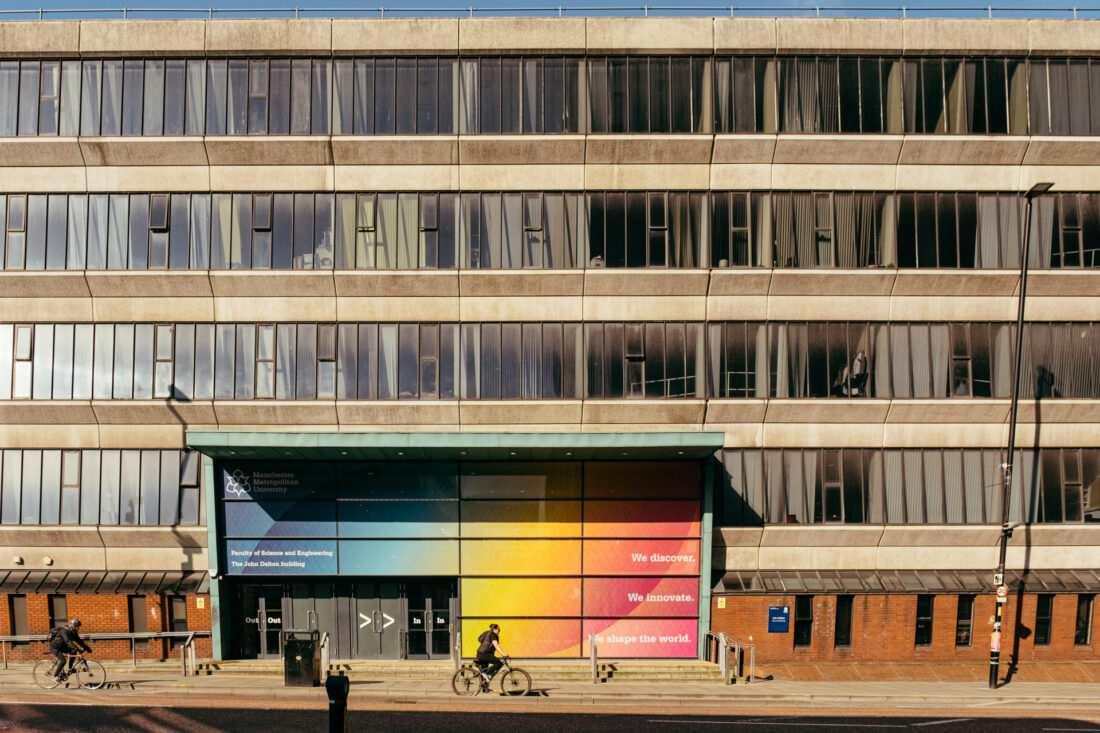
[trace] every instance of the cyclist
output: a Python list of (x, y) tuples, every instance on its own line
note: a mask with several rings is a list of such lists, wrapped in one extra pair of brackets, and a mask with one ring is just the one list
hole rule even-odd
[(494, 655), (499, 651), (502, 657), (508, 657), (499, 644), (500, 625), (492, 623), (487, 631), (483, 632), (478, 638), (479, 646), (477, 650), (476, 659), (489, 681), (504, 664), (501, 660)]
[[(53, 672), (53, 677), (60, 681), (72, 670), (75, 659), (66, 656), (66, 654), (77, 654), (82, 650), (91, 654), (92, 649), (82, 640), (79, 634), (80, 620), (72, 617), (67, 624), (56, 628), (55, 633), (51, 633), (50, 651), (59, 662)], [(68, 672), (64, 669), (68, 660)]]

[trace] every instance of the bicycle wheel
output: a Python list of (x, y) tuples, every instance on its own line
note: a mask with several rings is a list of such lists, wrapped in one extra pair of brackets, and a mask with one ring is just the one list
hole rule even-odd
[(502, 694), (509, 696), (525, 696), (530, 692), (531, 686), (531, 677), (525, 670), (517, 668), (510, 668), (501, 674), (501, 679), (500, 686)]
[(452, 686), (453, 690), (457, 695), (464, 696), (475, 696), (481, 692), (481, 678), (480, 671), (475, 667), (467, 665), (457, 670), (452, 679)]
[(82, 688), (92, 690), (97, 690), (103, 687), (106, 681), (106, 676), (104, 667), (99, 662), (87, 660), (77, 666), (74, 672), (78, 683)]
[(33, 669), (33, 678), (36, 685), (45, 689), (52, 689), (60, 685), (59, 681), (52, 676), (52, 668), (57, 664), (54, 660), (44, 659), (37, 662)]

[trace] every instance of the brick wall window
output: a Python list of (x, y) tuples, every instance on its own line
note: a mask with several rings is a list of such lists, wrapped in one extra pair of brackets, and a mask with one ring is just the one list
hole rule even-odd
[(1075, 620), (1075, 630), (1074, 643), (1077, 645), (1091, 645), (1091, 629), (1093, 620), (1094, 594), (1081, 594), (1077, 596), (1077, 610)]
[(973, 616), (975, 596), (972, 594), (958, 596), (956, 623), (956, 632), (955, 643), (956, 647), (969, 647), (972, 643)]
[(852, 618), (854, 595), (839, 595), (836, 599), (836, 612), (834, 628), (834, 647), (851, 647)]
[(917, 595), (917, 603), (915, 633), (915, 646), (930, 646), (932, 642), (934, 603), (934, 595)]
[(9, 596), (9, 612), (11, 633), (14, 635), (29, 635), (29, 627), (26, 595), (20, 594), (13, 594)]
[(1037, 599), (1036, 618), (1034, 632), (1034, 644), (1037, 646), (1049, 645), (1051, 641), (1053, 606), (1054, 594), (1038, 594)]
[(794, 647), (806, 647), (811, 646), (813, 622), (813, 596), (796, 596), (794, 627)]
[(50, 629), (66, 624), (68, 620), (67, 607), (67, 599), (65, 595), (50, 595), (48, 598), (48, 605), (50, 625)]

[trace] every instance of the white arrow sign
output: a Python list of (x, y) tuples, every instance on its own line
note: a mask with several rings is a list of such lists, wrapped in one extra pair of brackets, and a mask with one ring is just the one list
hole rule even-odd
[(364, 622), (359, 624), (359, 628), (361, 629), (372, 623), (370, 618), (366, 615), (362, 613), (359, 613), (359, 616)]
[[(381, 613), (384, 619), (384, 623), (382, 627), (383, 630), (387, 628), (395, 622), (395, 619), (384, 612)], [(372, 619), (365, 614), (359, 613), (359, 617), (364, 621), (358, 625), (360, 629), (364, 628), (372, 623)]]

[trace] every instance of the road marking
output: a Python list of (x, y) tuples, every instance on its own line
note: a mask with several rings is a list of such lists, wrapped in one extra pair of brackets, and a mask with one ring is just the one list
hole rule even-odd
[(652, 719), (645, 721), (650, 723), (677, 724), (706, 724), (729, 725), (758, 725), (787, 726), (807, 728), (818, 727), (833, 728), (904, 728), (909, 726), (901, 725), (875, 724), (818, 723), (810, 723), (802, 721), (783, 722), (779, 721), (755, 720), (714, 721), (710, 720), (660, 720)]
[(1086, 733), (1091, 732), (1100, 731), (1100, 728), (1089, 729), (1071, 728), (1044, 728), (1041, 730), (1048, 731), (1074, 731), (1082, 733)]
[(962, 718), (958, 719), (938, 720), (910, 724), (914, 727), (937, 725), (946, 724), (957, 722), (965, 722), (974, 719), (968, 718)]

